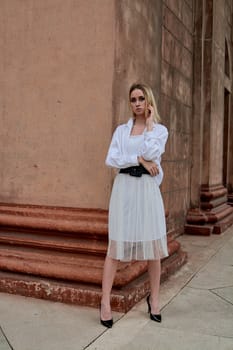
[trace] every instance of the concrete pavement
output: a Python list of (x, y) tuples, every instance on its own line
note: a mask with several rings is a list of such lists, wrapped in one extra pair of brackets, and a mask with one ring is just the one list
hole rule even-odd
[(206, 350), (233, 350), (233, 226), (223, 234), (206, 237), (184, 235), (179, 238), (183, 248), (189, 255), (188, 263), (161, 285), (160, 301), (163, 319), (161, 324), (151, 321), (148, 316), (145, 300), (142, 301), (126, 314), (113, 313), (115, 323), (112, 329), (108, 330), (99, 324), (99, 317), (98, 310), (90, 308), (68, 305), (18, 296), (0, 293), (0, 350), (77, 350), (82, 349), (95, 350), (111, 350), (115, 349), (126, 350), (168, 350), (172, 349), (187, 350), (201, 349)]

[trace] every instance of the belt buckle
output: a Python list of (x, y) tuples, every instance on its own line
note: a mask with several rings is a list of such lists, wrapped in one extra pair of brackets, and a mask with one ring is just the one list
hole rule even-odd
[(130, 173), (131, 176), (137, 177), (141, 177), (142, 175), (142, 173), (141, 173), (139, 168), (135, 167), (132, 167)]

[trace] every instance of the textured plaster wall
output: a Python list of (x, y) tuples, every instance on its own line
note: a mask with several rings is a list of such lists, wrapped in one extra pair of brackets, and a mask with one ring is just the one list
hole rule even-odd
[(114, 67), (115, 41), (115, 12), (114, 1), (104, 0), (92, 0), (10, 0), (0, 0), (0, 7), (0, 144), (0, 202), (82, 207), (107, 208), (111, 177), (104, 161), (112, 129), (112, 83)]
[(165, 124), (169, 130), (169, 139), (165, 155), (163, 158), (163, 164), (165, 175), (162, 189), (166, 208), (169, 209), (168, 226), (169, 230), (177, 229), (175, 230), (183, 229), (183, 225), (186, 213), (190, 203), (190, 179), (191, 157), (192, 129), (192, 67), (193, 44), (193, 12), (192, 1), (184, 1), (163, 0), (163, 7), (162, 51), (161, 86), (161, 114)]

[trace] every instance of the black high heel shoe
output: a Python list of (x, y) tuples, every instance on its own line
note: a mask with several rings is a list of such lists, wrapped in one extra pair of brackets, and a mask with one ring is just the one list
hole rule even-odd
[(161, 314), (152, 314), (151, 311), (151, 306), (149, 301), (150, 295), (148, 295), (146, 300), (147, 302), (148, 308), (148, 312), (150, 315), (150, 319), (157, 322), (161, 322), (162, 321), (162, 317)]
[[(113, 324), (113, 318), (109, 320), (102, 320), (100, 316), (100, 323), (104, 326), (108, 328), (112, 328)], [(100, 313), (101, 311), (101, 304), (100, 306)]]

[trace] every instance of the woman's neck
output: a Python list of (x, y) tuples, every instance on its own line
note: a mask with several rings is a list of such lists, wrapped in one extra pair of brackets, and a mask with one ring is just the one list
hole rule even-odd
[(144, 116), (138, 116), (134, 118), (134, 125), (136, 125), (141, 126), (146, 124), (146, 120)]

